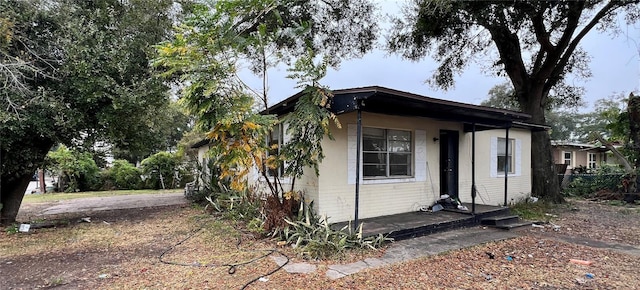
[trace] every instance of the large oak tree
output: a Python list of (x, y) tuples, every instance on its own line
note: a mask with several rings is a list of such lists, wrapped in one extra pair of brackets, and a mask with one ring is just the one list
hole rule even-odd
[[(559, 96), (561, 101), (574, 102), (580, 98), (580, 89), (566, 85), (563, 81), (568, 74), (589, 76), (586, 53), (578, 47), (582, 39), (595, 29), (617, 31), (616, 21), (624, 15), (626, 23), (635, 23), (640, 15), (638, 1), (465, 1), (415, 0), (406, 6), (402, 18), (396, 18), (388, 43), (390, 51), (400, 53), (408, 59), (417, 60), (430, 54), (440, 64), (433, 77), (433, 83), (446, 89), (454, 84), (454, 75), (461, 72), (472, 61), (484, 62), (500, 75), (508, 77), (514, 87), (517, 100), (521, 109), (532, 116), (531, 123), (546, 124), (545, 110), (551, 103), (550, 92), (555, 91), (552, 95)], [(553, 167), (549, 134), (544, 132), (532, 132), (533, 193), (553, 202), (563, 202)]]

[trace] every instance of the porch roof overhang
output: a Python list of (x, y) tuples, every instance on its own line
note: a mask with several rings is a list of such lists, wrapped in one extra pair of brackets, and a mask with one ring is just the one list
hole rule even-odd
[[(330, 104), (331, 111), (337, 114), (344, 114), (359, 110), (366, 112), (400, 116), (417, 117), (423, 117), (446, 121), (460, 122), (465, 124), (464, 130), (468, 132), (473, 130), (471, 125), (475, 124), (475, 131), (512, 127), (526, 128), (532, 130), (546, 130), (547, 127), (526, 123), (530, 116), (524, 113), (513, 111), (469, 104), (433, 98), (378, 86), (333, 90), (334, 96)], [(269, 109), (269, 113), (283, 115), (293, 111), (297, 100), (304, 94), (300, 92), (280, 102)]]

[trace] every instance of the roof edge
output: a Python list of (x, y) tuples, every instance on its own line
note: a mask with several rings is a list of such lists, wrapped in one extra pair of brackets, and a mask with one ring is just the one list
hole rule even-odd
[[(382, 93), (395, 95), (420, 101), (425, 101), (445, 105), (470, 108), (470, 109), (483, 110), (489, 112), (508, 115), (515, 119), (523, 120), (527, 120), (531, 118), (530, 115), (522, 112), (485, 106), (478, 105), (442, 99), (430, 97), (422, 95), (380, 86), (367, 86), (365, 87), (360, 87), (341, 89), (331, 90), (334, 95), (343, 94), (370, 93)], [(285, 107), (293, 103), (304, 94), (304, 90), (293, 95), (261, 112), (263, 115), (267, 112), (277, 111), (276, 108)]]

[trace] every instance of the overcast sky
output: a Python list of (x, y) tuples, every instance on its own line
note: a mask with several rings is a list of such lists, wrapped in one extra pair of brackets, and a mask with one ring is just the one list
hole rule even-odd
[[(481, 66), (471, 65), (462, 75), (455, 78), (456, 86), (446, 92), (424, 83), (438, 66), (429, 56), (419, 62), (413, 62), (377, 49), (369, 53), (362, 58), (344, 61), (338, 70), (330, 69), (321, 83), (333, 89), (341, 89), (376, 85), (423, 95), (438, 98), (474, 104), (478, 104), (488, 98), (487, 93), (493, 86), (507, 81), (506, 79), (488, 75), (481, 71)], [(567, 81), (584, 87), (586, 91), (584, 97), (586, 103), (592, 107), (594, 101), (618, 93), (628, 94), (633, 91), (640, 92), (640, 23), (630, 27), (621, 22), (623, 33), (615, 37), (593, 30), (582, 40), (581, 45), (591, 56), (590, 66), (593, 76), (586, 80), (579, 80), (569, 77)], [(298, 92), (295, 88), (295, 81), (286, 78), (286, 68), (281, 67), (269, 70), (269, 89), (270, 103), (273, 104)], [(398, 10), (394, 1), (381, 0), (386, 12), (395, 14)], [(249, 85), (260, 90), (262, 82), (256, 79), (246, 80)], [(581, 111), (592, 110), (589, 106)]]

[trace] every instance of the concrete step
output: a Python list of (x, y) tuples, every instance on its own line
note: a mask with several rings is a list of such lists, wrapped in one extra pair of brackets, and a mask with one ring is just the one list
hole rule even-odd
[(519, 222), (520, 220), (518, 216), (516, 215), (499, 215), (501, 216), (486, 217), (481, 219), (481, 225), (494, 226), (501, 226)]

